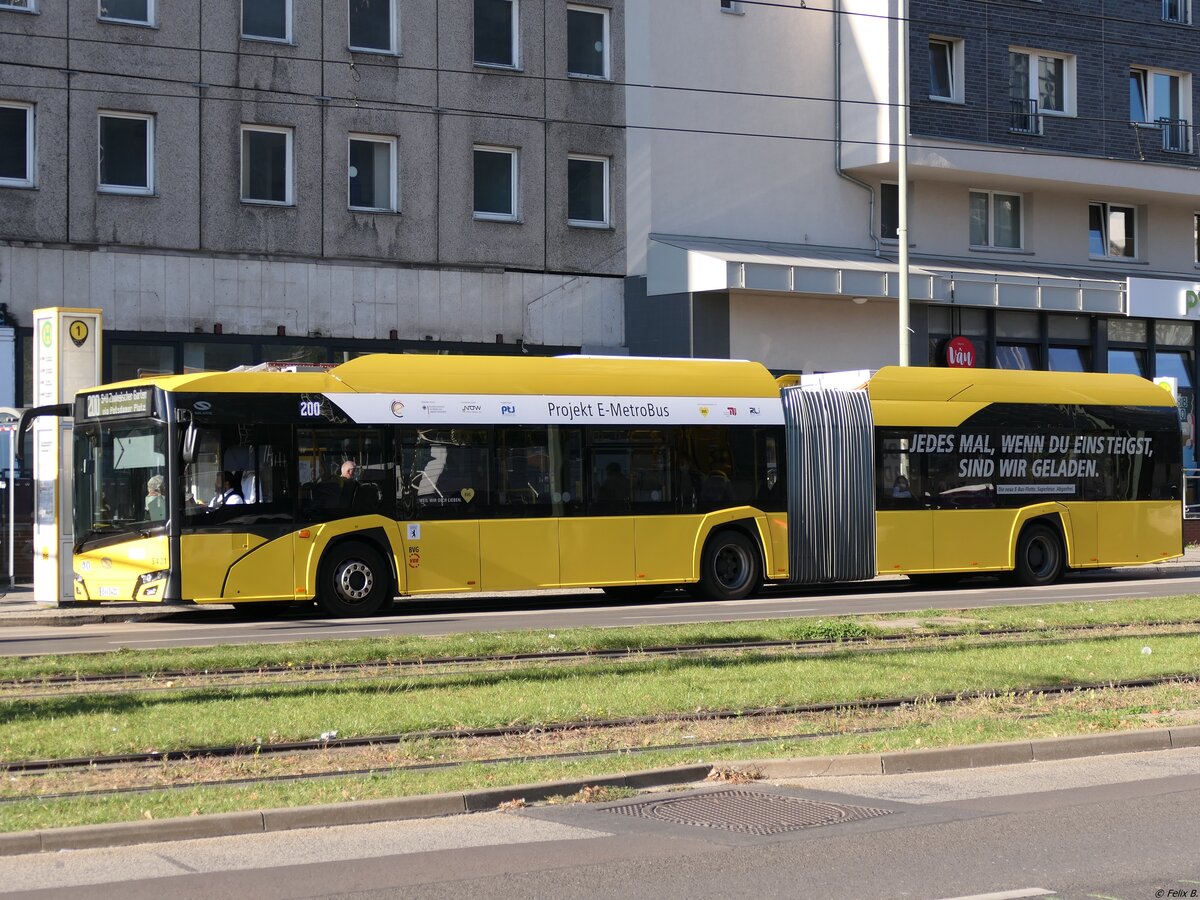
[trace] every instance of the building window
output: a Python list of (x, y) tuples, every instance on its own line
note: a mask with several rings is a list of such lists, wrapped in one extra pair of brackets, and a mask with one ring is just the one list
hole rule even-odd
[(1082, 372), (1090, 371), (1089, 364), (1089, 348), (1074, 346), (1052, 346), (1048, 350), (1048, 370), (1053, 371)]
[(29, 12), (36, 12), (36, 0), (0, 0), (0, 10), (4, 9)]
[(34, 183), (34, 107), (30, 104), (20, 104), (0, 103), (0, 186), (17, 187), (32, 187)]
[(243, 125), (241, 147), (241, 198), (243, 202), (289, 205), (293, 203), (293, 132), (291, 128)]
[(515, 68), (519, 66), (518, 36), (518, 13), (517, 0), (474, 0), (474, 63)]
[(349, 46), (351, 50), (388, 53), (396, 53), (396, 34), (394, 0), (348, 0), (349, 32)]
[(1187, 24), (1190, 20), (1190, 4), (1189, 0), (1162, 0), (1162, 21), (1177, 24)]
[(351, 135), (349, 139), (348, 202), (351, 209), (378, 211), (393, 211), (397, 210), (396, 145), (395, 138), (360, 135)]
[(1108, 372), (1116, 374), (1130, 374), (1145, 378), (1145, 351), (1129, 349), (1109, 349), (1108, 354)]
[(880, 236), (882, 240), (891, 241), (898, 241), (899, 212), (899, 193), (897, 184), (884, 182), (880, 186)]
[(996, 367), (1001, 369), (1020, 370), (1039, 370), (1037, 346), (1029, 345), (998, 343), (996, 347)]
[(1164, 150), (1175, 152), (1190, 152), (1188, 121), (1183, 118), (1183, 110), (1190, 108), (1190, 78), (1181, 73), (1135, 67), (1129, 71), (1130, 121), (1139, 125), (1147, 125), (1159, 128), (1162, 133), (1162, 145)]
[(567, 33), (568, 55), (567, 70), (569, 75), (604, 79), (609, 78), (609, 25), (608, 10), (574, 6), (567, 9)]
[(1010, 104), (1011, 110), (1010, 131), (1033, 134), (1041, 134), (1041, 114), (1075, 115), (1074, 84), (1074, 57), (1037, 51), (1010, 50)]
[(930, 38), (929, 43), (929, 73), (930, 83), (929, 98), (960, 103), (965, 101), (962, 89), (963, 77), (963, 41), (941, 38)]
[(148, 25), (153, 24), (154, 7), (153, 0), (99, 0), (99, 18), (108, 21)]
[(608, 226), (609, 222), (609, 159), (600, 157), (573, 155), (568, 157), (568, 223), (575, 226), (592, 227)]
[(1018, 249), (1022, 248), (1022, 199), (1020, 195), (993, 192), (971, 191), (969, 198), (969, 239), (971, 247)]
[(291, 0), (242, 0), (241, 36), (245, 39), (287, 42), (292, 42), (291, 21), (292, 15)]
[(105, 192), (137, 194), (152, 194), (154, 165), (153, 152), (153, 117), (149, 115), (111, 112), (104, 112), (99, 115), (99, 188)]
[(507, 221), (515, 221), (517, 217), (516, 201), (518, 186), (518, 154), (516, 149), (475, 146), (474, 151), (474, 215), (476, 219)]
[(1195, 262), (1200, 265), (1200, 213), (1194, 213), (1193, 220), (1193, 238), (1195, 257)]
[(740, 0), (720, 0), (720, 8), (722, 12), (737, 14), (744, 14), (744, 10)]
[(1095, 202), (1089, 204), (1089, 255), (1098, 258), (1136, 258), (1136, 218), (1135, 209), (1131, 207)]

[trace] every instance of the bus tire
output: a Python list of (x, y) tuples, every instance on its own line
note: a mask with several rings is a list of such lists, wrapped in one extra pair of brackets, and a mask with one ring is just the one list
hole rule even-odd
[(705, 599), (728, 600), (739, 600), (750, 596), (758, 590), (762, 576), (761, 555), (756, 542), (740, 530), (726, 528), (716, 532), (707, 539), (702, 557), (698, 595)]
[(390, 570), (385, 561), (376, 550), (367, 544), (357, 541), (350, 541), (334, 545), (323, 557), (319, 577), (318, 606), (331, 616), (343, 617), (372, 615), (384, 608), (392, 597)]
[(1013, 577), (1018, 584), (1025, 586), (1039, 586), (1052, 584), (1060, 578), (1064, 569), (1064, 555), (1063, 545), (1056, 531), (1047, 525), (1034, 523), (1026, 526), (1022, 531), (1018, 539)]

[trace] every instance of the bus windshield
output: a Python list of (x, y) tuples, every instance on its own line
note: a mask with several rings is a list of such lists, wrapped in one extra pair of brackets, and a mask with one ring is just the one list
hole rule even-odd
[(95, 537), (126, 533), (139, 533), (147, 537), (152, 530), (165, 527), (168, 517), (168, 495), (166, 476), (166, 424), (158, 421), (141, 419), (77, 424), (74, 431), (75, 474), (74, 483), (74, 531), (77, 550)]

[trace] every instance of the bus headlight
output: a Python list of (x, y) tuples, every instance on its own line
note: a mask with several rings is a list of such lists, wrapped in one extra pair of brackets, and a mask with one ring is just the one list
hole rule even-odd
[(137, 585), (135, 589), (135, 600), (139, 597), (154, 597), (158, 596), (160, 590), (160, 586), (154, 582), (165, 581), (169, 575), (168, 570), (161, 570), (145, 573), (139, 576)]

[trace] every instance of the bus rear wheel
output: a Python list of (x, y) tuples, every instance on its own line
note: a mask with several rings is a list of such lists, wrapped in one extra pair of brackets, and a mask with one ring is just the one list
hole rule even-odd
[(740, 531), (725, 529), (715, 533), (708, 539), (702, 557), (699, 590), (692, 593), (706, 599), (729, 600), (739, 600), (750, 596), (759, 588), (761, 580), (761, 559), (758, 547), (755, 541)]
[(322, 610), (331, 615), (341, 617), (372, 615), (385, 607), (391, 598), (391, 581), (388, 567), (379, 553), (367, 544), (355, 541), (339, 544), (327, 552), (322, 562), (319, 584), (318, 604)]
[(1063, 547), (1058, 535), (1051, 527), (1039, 524), (1032, 524), (1023, 529), (1018, 540), (1016, 555), (1016, 565), (1013, 576), (1017, 583), (1026, 586), (1040, 586), (1055, 583), (1060, 577), (1064, 569)]

